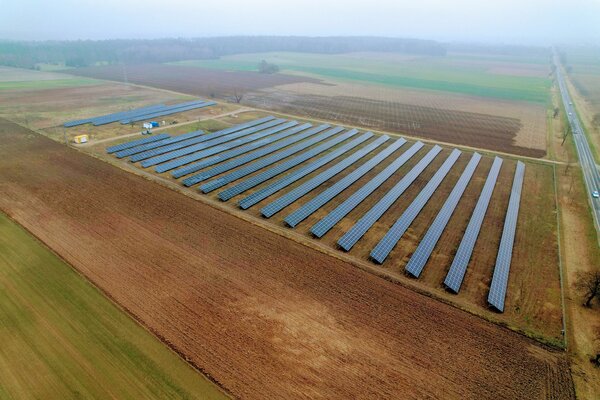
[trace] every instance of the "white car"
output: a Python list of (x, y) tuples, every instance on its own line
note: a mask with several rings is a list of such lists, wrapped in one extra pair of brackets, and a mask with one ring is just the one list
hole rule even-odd
[(598, 190), (594, 190), (592, 193), (592, 196), (595, 198), (600, 198), (600, 194)]

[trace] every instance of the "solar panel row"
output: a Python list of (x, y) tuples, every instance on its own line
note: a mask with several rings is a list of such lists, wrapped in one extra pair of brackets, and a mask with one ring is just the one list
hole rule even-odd
[(240, 131), (208, 139), (196, 144), (185, 147), (147, 159), (141, 163), (142, 167), (146, 167), (166, 163), (156, 168), (156, 172), (164, 172), (219, 152), (225, 150), (223, 146), (219, 147), (220, 151), (212, 152), (199, 152), (209, 148), (229, 142), (234, 143), (238, 146), (249, 142), (258, 138), (264, 137), (299, 124), (295, 121), (285, 122), (285, 120), (277, 119), (255, 127), (244, 129)]
[(520, 160), (517, 164), (508, 207), (501, 239), (487, 302), (498, 311), (503, 312), (505, 303), (506, 292), (507, 288), (517, 222), (524, 175), (525, 166)]
[[(160, 173), (171, 170), (216, 154), (228, 149), (234, 148), (253, 141), (258, 138), (262, 138), (278, 132), (284, 130), (285, 128), (272, 130), (267, 128), (280, 124), (280, 120), (273, 120), (259, 126), (244, 129), (243, 131), (231, 133), (234, 137), (241, 137), (237, 139), (231, 140), (232, 136), (226, 136), (227, 134), (216, 132), (211, 134), (210, 143), (208, 139), (205, 143), (196, 145), (174, 152), (175, 158), (165, 154), (166, 162), (161, 160), (162, 164), (157, 166), (155, 170)], [(281, 128), (281, 125), (273, 127), (275, 128)], [(292, 125), (296, 125), (295, 120)], [(257, 134), (251, 136), (248, 134)]]
[(450, 291), (458, 293), (470, 260), (472, 253), (474, 247), (492, 195), (499, 172), (503, 161), (498, 157), (495, 158), (477, 203), (475, 207), (469, 222), (444, 283)]
[(126, 111), (114, 113), (104, 115), (90, 118), (66, 122), (64, 125), (65, 127), (69, 127), (81, 125), (89, 123), (93, 123), (99, 121), (111, 120), (111, 118), (113, 122), (120, 120), (119, 119), (144, 113), (150, 111), (160, 109), (166, 106), (163, 104), (158, 104)]
[(434, 249), (457, 206), (467, 186), (470, 181), (481, 158), (480, 154), (474, 153), (471, 159), (439, 212), (407, 264), (405, 270), (415, 277), (419, 277)]
[(279, 119), (267, 122), (257, 127), (248, 128), (243, 130), (227, 134), (209, 134), (194, 138), (178, 143), (160, 148), (149, 150), (132, 156), (130, 160), (133, 162), (150, 159), (148, 162), (142, 163), (144, 167), (154, 165), (154, 158), (158, 159), (160, 155), (160, 162), (165, 162), (161, 160), (169, 160), (177, 157), (176, 150), (182, 149), (185, 154), (195, 151), (198, 151), (219, 144), (231, 141), (231, 140), (253, 134), (259, 131), (265, 133), (263, 129), (279, 125), (286, 120)]
[(425, 206), (457, 160), (462, 152), (458, 149), (454, 149), (438, 170), (394, 224), (370, 253), (371, 258), (378, 263), (382, 264), (404, 234)]
[(200, 189), (203, 193), (207, 193), (248, 175), (258, 171), (263, 168), (281, 161), (281, 160), (308, 148), (334, 135), (336, 131), (332, 130), (329, 130), (321, 134), (275, 154), (257, 161), (230, 173), (224, 176), (211, 181), (201, 186)]
[(114, 114), (109, 116), (103, 117), (95, 118), (91, 121), (93, 126), (99, 126), (111, 123), (118, 121), (123, 118), (133, 117), (135, 116), (144, 114), (150, 112), (161, 110), (167, 106), (161, 105), (155, 105), (157, 106), (152, 106), (142, 110), (138, 109)]
[(311, 233), (317, 237), (321, 237), (324, 235), (345, 216), (349, 213), (374, 191), (413, 156), (425, 145), (421, 142), (417, 142), (406, 151), (375, 177), (363, 186), (326, 216), (315, 224), (311, 229)]
[(203, 105), (208, 102), (204, 100), (194, 100), (192, 101), (184, 102), (171, 105), (162, 105), (161, 107), (145, 110), (127, 115), (123, 115), (119, 118), (111, 118), (110, 122), (114, 122), (118, 121), (122, 124), (126, 124), (134, 122), (133, 120), (140, 117), (140, 120), (152, 117), (154, 113), (164, 112), (168, 112), (177, 109), (181, 109), (198, 105)]
[(261, 212), (263, 216), (268, 218), (294, 202), (325, 182), (338, 174), (350, 166), (387, 141), (389, 137), (384, 135), (378, 138), (373, 142), (362, 148), (321, 173), (262, 208)]
[(358, 168), (308, 202), (285, 218), (285, 223), (291, 227), (294, 227), (330, 201), (339, 194), (367, 173), (384, 160), (400, 147), (407, 142), (403, 139), (399, 139), (377, 154)]
[(433, 160), (439, 153), (442, 150), (440, 146), (436, 145), (389, 191), (347, 232), (338, 240), (338, 244), (344, 251), (349, 251), (354, 245), (372, 226), (405, 191), (420, 174)]
[(131, 118), (128, 118), (121, 121), (120, 120), (121, 124), (126, 124), (133, 123), (154, 118), (192, 110), (211, 106), (216, 105), (216, 102), (210, 101), (206, 102), (199, 102), (191, 104), (184, 106), (176, 105), (178, 106), (168, 107), (154, 112), (148, 113)]
[(278, 142), (251, 153), (230, 161), (224, 163), (187, 179), (183, 182), (186, 186), (190, 186), (188, 183), (194, 184), (211, 178), (215, 176), (241, 166), (262, 157), (273, 153), (295, 143), (299, 142), (324, 130), (329, 126), (327, 125), (320, 126)]
[(160, 134), (131, 141), (108, 147), (106, 150), (109, 154), (129, 148), (148, 143), (165, 139), (171, 136), (167, 134)]
[[(203, 160), (199, 162), (190, 164), (184, 167), (178, 169), (172, 172), (173, 178), (178, 178), (233, 158), (242, 155), (273, 142), (290, 136), (294, 134), (293, 130), (289, 130), (249, 144), (240, 148), (228, 151)], [(316, 133), (320, 132), (330, 127), (328, 124), (324, 124), (317, 127), (310, 129)]]
[[(320, 154), (356, 135), (358, 131), (353, 129), (334, 138), (316, 147), (286, 161), (280, 164), (219, 193), (219, 198), (224, 201), (228, 200), (237, 195), (291, 169), (309, 159), (315, 157)], [(239, 202), (239, 206), (243, 209), (246, 209), (261, 201), (267, 197), (306, 175), (352, 149), (368, 139), (371, 135), (365, 135), (357, 139), (346, 144), (324, 156), (289, 174), (264, 188), (246, 197)], [(342, 126), (335, 129), (343, 130)]]
[(141, 145), (131, 148), (120, 151), (114, 155), (118, 158), (122, 158), (136, 154), (145, 151), (175, 143), (180, 142), (184, 140), (189, 139), (200, 136), (205, 132), (200, 130), (198, 131), (188, 132), (188, 133), (173, 137)]

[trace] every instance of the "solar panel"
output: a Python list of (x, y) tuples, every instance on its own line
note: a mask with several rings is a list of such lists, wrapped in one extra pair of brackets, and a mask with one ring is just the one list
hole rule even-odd
[(69, 127), (76, 126), (106, 119), (115, 118), (114, 122), (123, 117), (126, 117), (130, 115), (135, 115), (139, 113), (143, 113), (149, 110), (159, 109), (166, 106), (163, 104), (158, 104), (126, 111), (108, 114), (100, 116), (83, 119), (79, 120), (69, 121), (64, 124), (65, 127)]
[(344, 251), (349, 251), (353, 246), (372, 226), (404, 192), (420, 174), (433, 160), (438, 154), (442, 150), (440, 146), (436, 145), (389, 191), (377, 204), (376, 204), (347, 232), (338, 240), (338, 244)]
[[(279, 125), (286, 120), (277, 119), (277, 120), (270, 121), (257, 127), (250, 128), (224, 135), (207, 135), (156, 149), (148, 150), (130, 157), (131, 162), (146, 160), (141, 163), (144, 168), (172, 160), (176, 158), (202, 150), (243, 137), (251, 135), (259, 131), (264, 136), (273, 133), (273, 129), (280, 131), (294, 125), (299, 124), (295, 121), (285, 123), (287, 124)], [(272, 128), (266, 132), (265, 128)], [(278, 126), (273, 128), (274, 124)]]
[(445, 279), (444, 284), (453, 292), (458, 293), (470, 260), (484, 218), (489, 204), (502, 163), (502, 159), (496, 156), (491, 168), (481, 193), (463, 237), (456, 253), (449, 271)]
[(159, 134), (157, 135), (131, 141), (108, 147), (107, 147), (106, 151), (110, 154), (118, 151), (137, 146), (143, 144), (161, 140), (171, 137), (167, 134)]
[(525, 166), (520, 160), (517, 164), (508, 207), (501, 239), (488, 298), (488, 303), (498, 311), (503, 312), (504, 308), (510, 268), (519, 209)]
[(358, 168), (308, 202), (285, 218), (285, 223), (291, 227), (295, 227), (301, 222), (330, 201), (339, 194), (371, 170), (404, 144), (407, 140), (399, 139), (377, 154)]
[(416, 142), (406, 151), (375, 177), (363, 186), (326, 216), (314, 225), (311, 229), (312, 234), (319, 238), (324, 235), (345, 216), (349, 213), (382, 184), (425, 145), (421, 142)]
[(481, 157), (478, 153), (474, 153), (472, 157), (437, 216), (411, 257), (405, 269), (409, 273), (415, 277), (419, 277), (434, 249), (457, 206), (466, 188), (472, 177)]
[[(301, 133), (303, 134), (296, 135), (263, 148), (259, 150), (212, 168), (199, 174), (195, 175), (184, 180), (184, 185), (189, 186), (226, 172), (260, 158), (273, 153), (295, 143), (299, 142), (324, 130), (329, 126), (327, 125), (323, 125)], [(310, 124), (307, 124), (310, 128)]]
[(251, 164), (236, 170), (222, 177), (218, 178), (206, 183), (199, 188), (203, 193), (207, 193), (259, 170), (282, 160), (330, 137), (337, 133), (333, 130), (329, 130), (321, 134), (282, 151), (261, 159)]
[(454, 149), (438, 170), (394, 224), (375, 247), (370, 254), (371, 258), (378, 263), (382, 264), (386, 258), (428, 202), (459, 157), (461, 153), (459, 149)]
[[(249, 144), (240, 148), (221, 153), (221, 154), (205, 159), (199, 162), (190, 164), (184, 167), (178, 169), (172, 172), (173, 178), (178, 178), (200, 170), (216, 164), (218, 164), (228, 160), (250, 152), (256, 149), (281, 139), (285, 138), (294, 134), (293, 130), (289, 130)], [(311, 129), (311, 131), (317, 133), (329, 128), (331, 126), (327, 124), (323, 124), (319, 126)]]
[(149, 112), (161, 110), (167, 107), (163, 104), (152, 106), (146, 108), (140, 109), (136, 109), (128, 111), (111, 114), (104, 116), (92, 118), (90, 122), (95, 126), (99, 126), (118, 121), (122, 118), (126, 118), (144, 114)]
[(196, 101), (192, 102), (182, 103), (171, 106), (164, 107), (163, 109), (135, 116), (131, 118), (127, 118), (120, 121), (122, 125), (123, 124), (135, 123), (140, 121), (154, 118), (173, 114), (211, 106), (216, 105), (216, 102), (210, 101)]
[[(271, 168), (219, 193), (219, 199), (225, 201), (276, 176), (281, 174), (302, 163), (320, 154), (357, 134), (357, 130), (353, 129), (330, 140), (316, 147)], [(239, 202), (239, 206), (244, 210), (259, 202), (284, 187), (326, 164), (337, 157), (347, 152), (361, 143), (368, 139), (369, 135), (364, 138), (356, 140), (346, 144), (324, 156), (285, 176), (274, 183), (246, 197)], [(334, 129), (343, 130), (342, 126)]]
[(350, 166), (387, 141), (389, 137), (385, 135), (378, 138), (373, 142), (357, 151), (303, 184), (299, 186), (262, 208), (261, 212), (263, 216), (269, 218), (273, 215), (294, 202), (320, 185), (338, 174)]
[(148, 150), (155, 148), (160, 147), (179, 142), (196, 137), (201, 136), (204, 132), (202, 130), (190, 132), (177, 136), (137, 146), (117, 152), (115, 155), (118, 158), (123, 158), (135, 154)]

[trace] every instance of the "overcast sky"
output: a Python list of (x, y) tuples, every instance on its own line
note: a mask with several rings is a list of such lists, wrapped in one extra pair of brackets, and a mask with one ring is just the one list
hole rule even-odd
[(571, 42), (600, 43), (600, 0), (399, 0), (251, 0), (247, 1), (235, 0), (0, 0), (0, 38), (41, 40), (52, 39), (90, 39), (192, 37), (242, 35), (303, 35), (316, 36), (339, 35), (368, 35), (423, 38), (452, 41), (546, 44)]

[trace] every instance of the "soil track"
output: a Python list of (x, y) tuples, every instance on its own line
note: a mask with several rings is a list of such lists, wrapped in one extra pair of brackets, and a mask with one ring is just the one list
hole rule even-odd
[(245, 398), (352, 398), (569, 399), (575, 397), (565, 355), (547, 350), (524, 337), (382, 279), (175, 192), (49, 140), (6, 121), (0, 119), (0, 208), (36, 235), (191, 362), (204, 370), (234, 395)]

